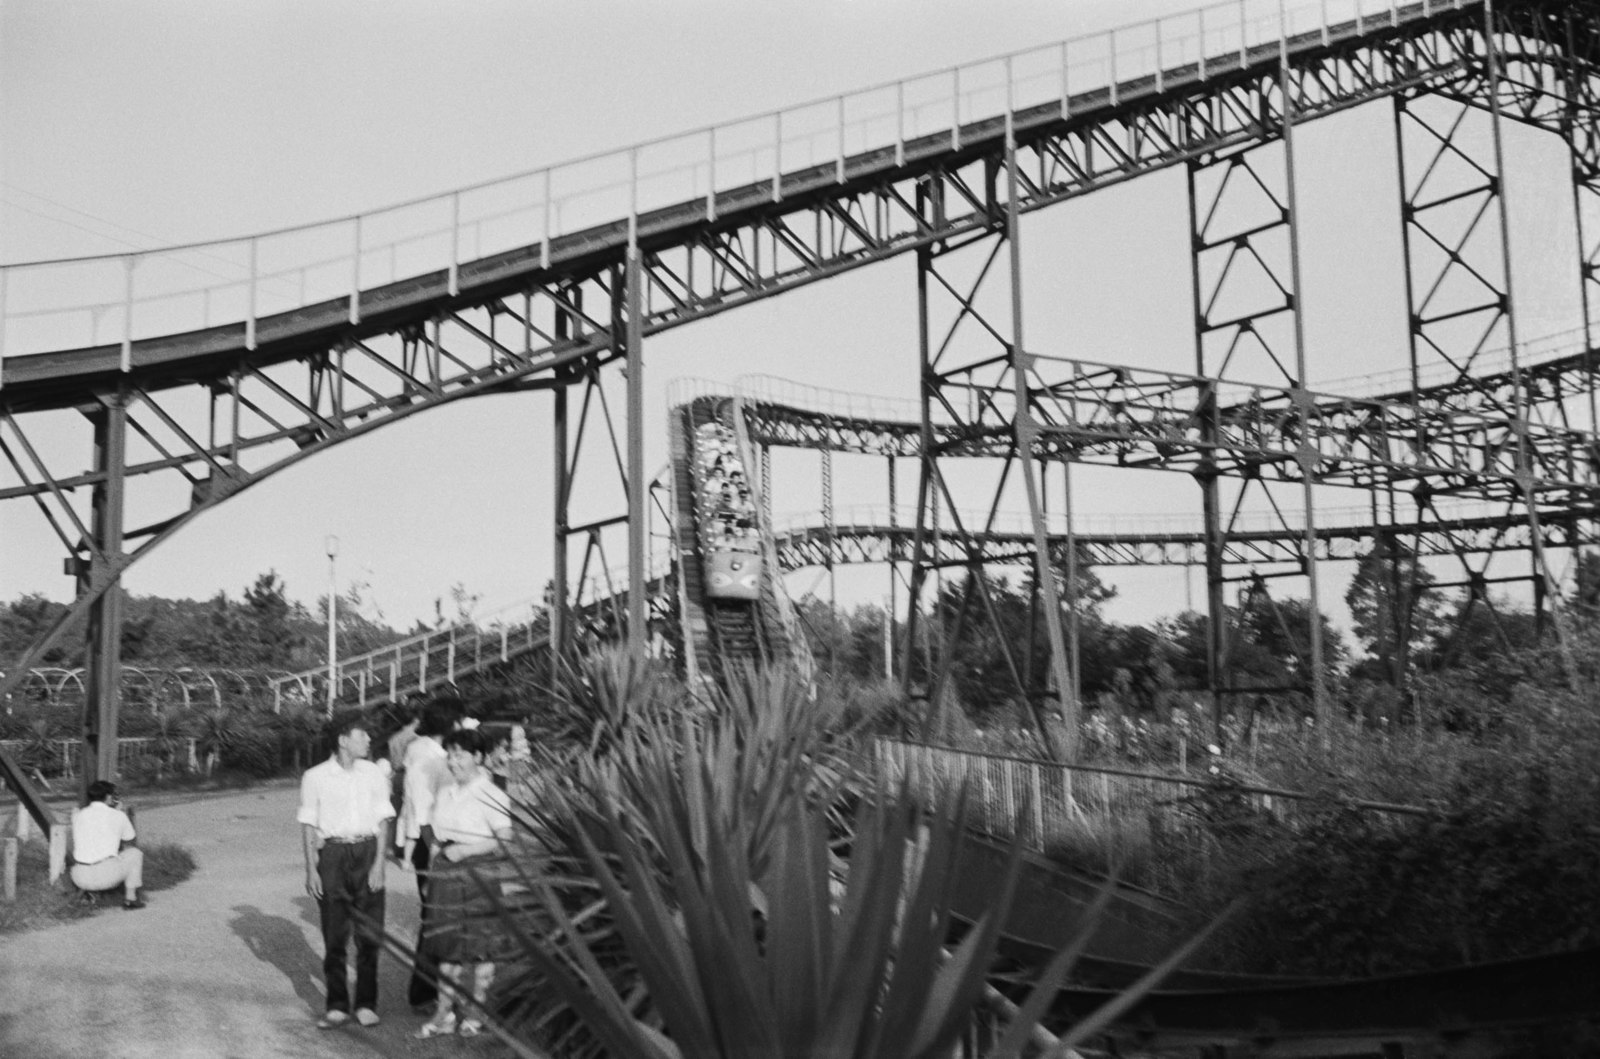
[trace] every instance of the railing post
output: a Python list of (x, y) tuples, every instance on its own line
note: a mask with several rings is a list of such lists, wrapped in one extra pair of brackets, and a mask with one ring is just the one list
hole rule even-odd
[(125, 286), (123, 308), (124, 324), (120, 355), (120, 372), (127, 373), (131, 371), (132, 320), (134, 285), (134, 272), (137, 262), (137, 255), (128, 255), (124, 257), (125, 277)]
[(249, 267), (250, 275), (248, 317), (246, 324), (246, 350), (255, 350), (257, 345), (258, 287), (258, 238), (252, 237), (249, 243)]
[(391, 701), (398, 700), (398, 684), (400, 671), (402, 667), (402, 662), (400, 648), (395, 646), (394, 659), (390, 666), (390, 695)]
[(358, 214), (353, 220), (353, 253), (351, 267), (351, 288), (348, 320), (353, 325), (360, 323), (360, 264), (362, 241), (362, 218)]
[(451, 255), (447, 287), (449, 296), (453, 297), (458, 294), (459, 247), (460, 229), (460, 191), (452, 193)]
[(1061, 60), (1060, 69), (1060, 114), (1062, 118), (1066, 118), (1070, 115), (1069, 70), (1069, 41), (1063, 40), (1060, 45)]
[(1117, 31), (1113, 29), (1108, 32), (1108, 82), (1109, 102), (1112, 107), (1118, 106), (1119, 94), (1117, 67)]
[(454, 684), (456, 677), (456, 671), (455, 667), (456, 659), (456, 628), (451, 626), (447, 646), (446, 672), (448, 682)]
[(782, 111), (776, 111), (774, 115), (775, 126), (774, 137), (774, 166), (772, 180), (772, 199), (775, 203), (781, 200), (783, 121)]
[(715, 222), (716, 215), (716, 127), (712, 126), (709, 130), (707, 191), (705, 217), (708, 222)]
[(1248, 65), (1247, 17), (1246, 6), (1247, 0), (1238, 0), (1238, 15), (1240, 39), (1239, 44), (1239, 67), (1241, 71)]
[(425, 635), (422, 642), (422, 650), (419, 659), (418, 682), (418, 691), (426, 691), (426, 676), (428, 665), (429, 643), (429, 636)]
[(1158, 18), (1155, 22), (1155, 33), (1156, 37), (1155, 48), (1156, 54), (1155, 77), (1156, 93), (1162, 93), (1164, 84), (1162, 37), (1162, 20)]
[(548, 269), (550, 265), (551, 228), (553, 212), (552, 193), (552, 171), (549, 166), (544, 171), (544, 192), (543, 210), (544, 216), (541, 243), (541, 268)]
[(845, 156), (846, 152), (845, 133), (845, 96), (841, 94), (837, 101), (837, 145), (836, 168), (836, 183), (843, 183), (845, 178)]
[(634, 146), (629, 152), (630, 178), (630, 199), (628, 219), (628, 240), (630, 245), (636, 245), (637, 241), (638, 204), (639, 148)]
[(961, 87), (960, 66), (952, 67), (953, 87), (953, 122), (951, 132), (951, 149), (958, 152), (961, 147)]
[[(17, 837), (0, 837), (0, 901), (9, 904), (15, 902), (17, 890), (17, 872), (19, 841)], [(19, 820), (27, 818), (27, 813), (19, 806)]]
[[(1327, 5), (1328, 0), (1321, 0), (1320, 5), (1320, 15), (1321, 23), (1320, 32), (1322, 45), (1325, 47), (1330, 43), (1330, 35)], [(1424, 0), (1424, 7), (1426, 8), (1427, 0)]]
[[(897, 135), (895, 161), (897, 168), (905, 165), (905, 83), (901, 79), (896, 85), (897, 93)], [(0, 299), (0, 326), (3, 326), (3, 299)], [(0, 286), (0, 294), (3, 294), (3, 286)]]
[(508, 639), (509, 633), (507, 627), (502, 625), (500, 632), (500, 639), (501, 643), (500, 652), (500, 660), (503, 662), (508, 660)]
[(1005, 99), (1005, 125), (1009, 140), (1013, 128), (1014, 120), (1013, 62), (1012, 56), (1007, 55), (1004, 60), (1003, 68), (1005, 73), (1006, 82)]
[(68, 841), (70, 830), (70, 821), (56, 821), (50, 829), (49, 842), (48, 882), (53, 885), (58, 881), (66, 870), (66, 860)]

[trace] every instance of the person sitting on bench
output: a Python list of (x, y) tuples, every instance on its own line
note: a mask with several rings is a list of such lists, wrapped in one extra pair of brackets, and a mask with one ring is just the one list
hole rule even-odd
[(101, 779), (89, 785), (87, 793), (88, 803), (74, 812), (72, 819), (73, 863), (70, 874), (72, 882), (82, 891), (100, 891), (113, 889), (120, 884), (124, 889), (124, 909), (133, 910), (146, 907), (139, 895), (142, 880), (143, 852), (135, 846), (136, 833), (130, 818), (120, 807), (115, 784)]

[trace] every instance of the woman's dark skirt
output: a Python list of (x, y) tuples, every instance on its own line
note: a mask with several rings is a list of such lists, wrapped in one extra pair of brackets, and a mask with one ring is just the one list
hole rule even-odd
[[(486, 893), (483, 884), (498, 895), (501, 880), (506, 877), (508, 863), (502, 855), (490, 853), (460, 861), (449, 861), (440, 855), (433, 860), (428, 895), (428, 913), (425, 920), (422, 941), (423, 952), (439, 963), (477, 963), (507, 959), (516, 953), (515, 941), (505, 928), (493, 897)], [(482, 883), (473, 877), (475, 873), (482, 879)]]

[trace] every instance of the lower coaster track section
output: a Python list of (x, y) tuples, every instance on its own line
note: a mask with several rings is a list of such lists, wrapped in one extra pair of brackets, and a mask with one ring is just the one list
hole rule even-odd
[(811, 672), (809, 649), (799, 631), (779, 577), (773, 541), (750, 471), (750, 451), (737, 399), (702, 396), (676, 406), (671, 417), (676, 561), (679, 567), (685, 669), (692, 675), (723, 680), (747, 666), (783, 664)]
[[(1187, 989), (1154, 991), (1123, 1014), (1111, 1036), (1125, 1047), (1164, 1055), (1183, 1054), (1219, 1059), (1231, 1056), (1468, 1056), (1552, 1054), (1512, 1044), (1519, 1032), (1590, 1019), (1600, 1014), (1600, 948), (1418, 973), (1355, 980), (1224, 989)], [(1050, 1017), (1064, 1026), (1083, 1018), (1116, 995), (1112, 990), (1069, 988), (1058, 993)]]
[[(1517, 1034), (1600, 1016), (1600, 948), (1401, 975), (1331, 980), (1217, 972), (1180, 967), (1118, 1019), (1107, 1034), (1112, 1054), (1224, 1057), (1450, 1056), (1560, 1053), (1510, 1050)], [(1182, 942), (1181, 907), (1143, 889), (1073, 870), (1036, 853), (1024, 851), (1014, 896), (999, 944), (1005, 988), (1020, 1003), (1038, 974), (1087, 922), (1088, 908), (1101, 888), (1111, 885), (1113, 893), (1087, 946), (1072, 968), (1072, 985), (1059, 991), (1046, 1017), (1047, 1026), (1067, 1027), (1085, 1019), (1144, 975)], [(971, 835), (951, 895), (958, 923), (971, 924), (987, 912), (1005, 876), (1010, 850), (999, 841)]]

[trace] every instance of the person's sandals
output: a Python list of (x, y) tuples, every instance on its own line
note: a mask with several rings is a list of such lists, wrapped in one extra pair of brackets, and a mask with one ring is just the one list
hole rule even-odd
[(379, 1015), (371, 1008), (362, 1007), (355, 1010), (355, 1020), (363, 1027), (369, 1028), (378, 1025), (381, 1020)]
[(477, 1019), (469, 1018), (461, 1021), (457, 1030), (458, 1034), (463, 1037), (476, 1037), (483, 1031), (483, 1023)]
[(455, 1032), (457, 1023), (455, 1012), (448, 1012), (441, 1016), (436, 1016), (423, 1024), (414, 1035), (417, 1039), (426, 1039), (438, 1036), (449, 1035)]
[(123, 906), (124, 910), (136, 910), (145, 908), (147, 903), (141, 898), (137, 898), (130, 900), (125, 900)]
[(316, 1023), (318, 1029), (330, 1029), (342, 1026), (348, 1022), (350, 1017), (347, 1013), (341, 1010), (328, 1010)]

